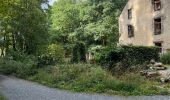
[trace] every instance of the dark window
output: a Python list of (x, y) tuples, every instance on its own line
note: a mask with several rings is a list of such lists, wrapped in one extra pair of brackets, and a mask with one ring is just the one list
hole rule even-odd
[(162, 51), (162, 42), (155, 42), (155, 47), (156, 45), (159, 49), (160, 54)]
[(154, 9), (156, 11), (161, 10), (161, 1), (159, 0), (152, 0)]
[(132, 9), (128, 9), (128, 19), (132, 19)]
[(128, 25), (128, 35), (129, 39), (130, 37), (134, 37), (134, 27), (132, 25)]
[(161, 25), (161, 18), (157, 18), (155, 19), (154, 20), (154, 31), (155, 35), (157, 35), (161, 34), (162, 25), (161, 27), (162, 23)]

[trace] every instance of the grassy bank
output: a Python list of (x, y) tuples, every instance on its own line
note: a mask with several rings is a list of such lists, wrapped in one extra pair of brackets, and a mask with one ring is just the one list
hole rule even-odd
[(159, 85), (160, 87), (160, 83), (146, 79), (146, 78), (141, 76), (137, 73), (128, 73), (118, 77), (114, 76), (113, 76), (108, 72), (102, 69), (100, 66), (88, 64), (62, 64), (60, 65), (59, 65), (48, 67), (41, 69), (38, 70), (38, 73), (32, 76), (27, 77), (29, 80), (38, 82), (45, 85), (56, 88), (64, 89), (69, 90), (76, 92), (80, 92), (97, 93), (101, 93), (113, 95), (166, 95), (168, 94), (167, 90), (162, 88), (158, 88)]
[(114, 95), (166, 95), (170, 94), (168, 93), (166, 88), (159, 88), (161, 84), (153, 80), (148, 80), (147, 78), (140, 76), (138, 72), (136, 73), (129, 72), (125, 74), (126, 73), (120, 74), (116, 74), (116, 73), (113, 75), (99, 66), (94, 64), (87, 64), (83, 63), (77, 64), (56, 64), (55, 66), (51, 66), (37, 67), (34, 63), (34, 62), (27, 60), (23, 62), (21, 62), (10, 60), (4, 60), (2, 59), (0, 63), (0, 73), (2, 73), (8, 75), (12, 75), (25, 79), (38, 82), (39, 83), (46, 85), (50, 87), (68, 90), (75, 92), (97, 93), (100, 93)]

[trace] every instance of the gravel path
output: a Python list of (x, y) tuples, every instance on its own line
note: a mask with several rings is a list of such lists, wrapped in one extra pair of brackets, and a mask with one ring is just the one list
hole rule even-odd
[(23, 80), (11, 77), (7, 77), (7, 76), (0, 75), (0, 92), (3, 92), (1, 93), (5, 95), (8, 100), (170, 100), (170, 97), (166, 96), (156, 96), (148, 97), (150, 96), (134, 97), (128, 97), (112, 96), (108, 96), (92, 95), (84, 94), (72, 93), (56, 89), (49, 88), (45, 86), (40, 85), (36, 83)]

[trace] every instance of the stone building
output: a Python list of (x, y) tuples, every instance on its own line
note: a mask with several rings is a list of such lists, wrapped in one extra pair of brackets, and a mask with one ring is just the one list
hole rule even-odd
[(124, 8), (119, 18), (119, 34), (120, 32), (119, 44), (124, 45), (133, 45), (152, 46), (156, 46), (160, 47), (160, 52), (164, 53), (170, 51), (170, 0), (129, 0), (125, 7)]

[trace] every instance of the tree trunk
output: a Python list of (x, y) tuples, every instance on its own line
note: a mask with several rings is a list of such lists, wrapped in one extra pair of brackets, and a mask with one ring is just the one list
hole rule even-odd
[(16, 51), (16, 43), (15, 34), (17, 33), (12, 33), (12, 42), (13, 50)]

